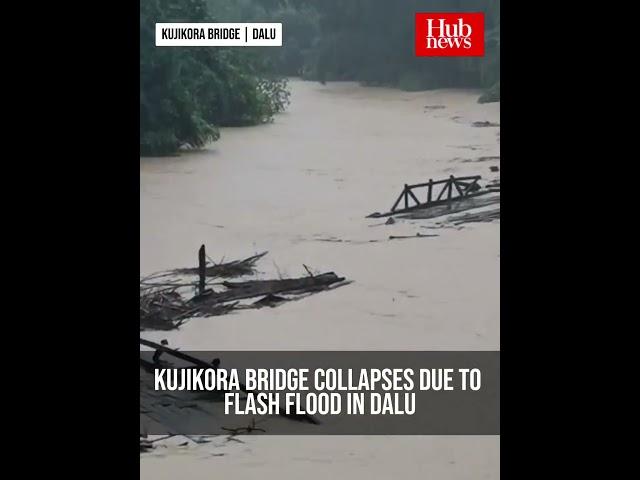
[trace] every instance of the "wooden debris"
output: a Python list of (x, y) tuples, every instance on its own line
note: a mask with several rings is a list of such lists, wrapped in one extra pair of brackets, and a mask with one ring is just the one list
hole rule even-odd
[(488, 121), (476, 121), (472, 123), (473, 128), (474, 127), (498, 127), (501, 125), (500, 124)]
[(251, 434), (255, 431), (266, 433), (266, 430), (262, 428), (256, 427), (255, 420), (256, 419), (252, 419), (252, 422), (246, 427), (228, 428), (230, 427), (222, 427), (222, 429), (231, 433), (231, 435), (247, 434)]
[(494, 191), (488, 187), (485, 190), (486, 194), (482, 196), (467, 198), (448, 204), (435, 206), (424, 209), (417, 209), (398, 216), (404, 219), (418, 220), (432, 219), (486, 206), (500, 203), (500, 198), (499, 191)]
[[(233, 278), (254, 273), (255, 266), (256, 262), (266, 255), (269, 252), (265, 252), (249, 257), (243, 260), (224, 263), (214, 264), (213, 262), (205, 267), (205, 276), (209, 278)], [(166, 273), (180, 275), (188, 275), (199, 274), (200, 270), (198, 266), (197, 268), (187, 268), (177, 269)]]
[(269, 294), (257, 301), (251, 305), (257, 308), (268, 307), (274, 307), (279, 305), (282, 303), (287, 301), (287, 299), (273, 294)]
[[(444, 223), (456, 225), (474, 222), (490, 222), (500, 218), (499, 207), (500, 201), (500, 178), (494, 179), (490, 181), (483, 187), (479, 185), (480, 176), (458, 177), (451, 176), (447, 179), (436, 181), (432, 179), (425, 183), (413, 185), (406, 185), (389, 212), (383, 213), (375, 212), (366, 218), (373, 218), (390, 217), (385, 224), (390, 225), (394, 223), (399, 219), (406, 220), (421, 220), (445, 217)], [(475, 210), (497, 204), (499, 208), (491, 210), (490, 213), (483, 212), (454, 217), (456, 213)], [(398, 240), (414, 238), (426, 238), (438, 235), (424, 235), (419, 233), (415, 235), (399, 236), (389, 236), (388, 240)], [(417, 189), (426, 189), (421, 202), (416, 195)], [(499, 167), (490, 167), (491, 171), (499, 171)]]
[[(205, 264), (206, 253), (203, 245), (199, 251), (199, 267), (192, 269), (179, 269), (143, 278), (140, 283), (140, 330), (170, 330), (178, 328), (190, 318), (217, 316), (227, 314), (237, 308), (261, 308), (265, 306), (276, 306), (291, 299), (274, 296), (277, 294), (293, 296), (318, 292), (340, 285), (345, 279), (332, 272), (316, 275), (312, 274), (308, 267), (304, 266), (309, 276), (300, 278), (272, 280), (255, 280), (244, 282), (231, 282), (207, 283), (205, 278), (218, 277), (235, 277), (254, 272), (256, 261), (264, 256), (267, 252), (239, 261), (210, 265)], [(255, 297), (264, 297), (260, 300), (248, 305), (239, 305), (240, 301)], [(197, 280), (185, 280), (184, 276), (197, 275)]]
[[(383, 213), (376, 212), (367, 216), (367, 218), (374, 218), (387, 217), (396, 214), (400, 214), (442, 206), (450, 206), (456, 203), (487, 194), (488, 192), (479, 185), (480, 175), (461, 177), (456, 177), (450, 174), (449, 178), (435, 181), (430, 178), (428, 182), (413, 185), (405, 184), (403, 189), (391, 208), (389, 212)], [(417, 190), (424, 191), (425, 198), (422, 202), (418, 197)]]
[[(160, 351), (174, 357), (182, 360), (196, 367), (205, 368), (205, 369), (212, 368), (212, 365), (203, 360), (190, 355), (157, 343), (141, 338), (140, 339), (140, 344)], [(286, 413), (285, 409), (281, 407), (279, 415), (283, 417), (302, 422), (313, 424), (318, 424), (320, 423), (313, 415), (307, 414)], [(245, 385), (240, 384), (240, 390), (244, 393), (257, 393), (256, 391), (247, 389)], [(141, 364), (149, 362), (141, 357)]]
[(499, 179), (495, 179), (487, 185), (486, 189), (492, 192), (500, 192), (500, 179), (498, 178)]
[(467, 223), (473, 223), (490, 222), (500, 219), (500, 208), (499, 208), (484, 211), (480, 212), (470, 213), (466, 213), (455, 217), (450, 220), (455, 225), (459, 225)]
[(152, 442), (142, 437), (140, 437), (140, 453), (148, 452), (149, 451), (153, 449), (154, 447)]
[(266, 280), (258, 280), (243, 282), (223, 282), (223, 285), (229, 289), (227, 291), (219, 294), (211, 294), (220, 301), (237, 300), (270, 294), (283, 293), (301, 293), (323, 289), (335, 283), (344, 281), (345, 277), (339, 277), (333, 272), (330, 272), (312, 277), (306, 277), (290, 279)]
[(479, 162), (496, 161), (500, 160), (501, 156), (481, 156), (475, 159), (466, 159), (461, 162), (463, 163), (472, 163)]
[(416, 235), (406, 236), (389, 236), (389, 240), (407, 239), (416, 238), (422, 238), (437, 237), (440, 235), (432, 234), (422, 234), (418, 232)]
[(205, 292), (206, 276), (206, 256), (205, 247), (206, 246), (202, 245), (199, 250), (199, 263), (198, 267), (199, 283), (198, 293), (201, 295)]

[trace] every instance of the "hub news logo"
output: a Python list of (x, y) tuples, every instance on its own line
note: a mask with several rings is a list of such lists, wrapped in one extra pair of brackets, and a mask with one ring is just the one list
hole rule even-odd
[(415, 56), (484, 56), (484, 13), (415, 13)]

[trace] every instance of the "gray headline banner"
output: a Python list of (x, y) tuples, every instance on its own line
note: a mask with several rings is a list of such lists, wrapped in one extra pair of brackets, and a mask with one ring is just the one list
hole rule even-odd
[[(184, 435), (253, 434), (302, 435), (500, 435), (500, 352), (494, 351), (403, 351), (357, 351), (283, 352), (263, 351), (181, 352), (174, 354), (168, 349), (154, 359), (154, 351), (140, 351), (140, 433), (150, 435), (180, 434)], [(264, 384), (247, 391), (255, 378), (247, 374), (247, 369), (269, 369), (273, 377), (288, 384), (286, 390), (277, 390), (278, 384)], [(204, 379), (230, 379), (233, 369), (237, 372), (240, 386), (237, 390), (221, 384), (226, 390), (206, 390)], [(296, 374), (306, 368), (306, 390), (300, 388), (302, 379)], [(317, 379), (320, 383), (321, 390), (315, 389)]]

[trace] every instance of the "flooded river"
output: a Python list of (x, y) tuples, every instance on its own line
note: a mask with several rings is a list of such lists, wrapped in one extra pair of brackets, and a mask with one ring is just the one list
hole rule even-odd
[[(165, 339), (184, 350), (292, 350), (301, 349), (498, 350), (500, 346), (499, 311), (500, 222), (469, 224), (455, 228), (436, 228), (435, 222), (422, 220), (384, 225), (384, 219), (365, 218), (369, 213), (388, 211), (406, 183), (419, 183), (452, 175), (482, 175), (484, 181), (499, 176), (488, 167), (499, 165), (499, 127), (475, 127), (472, 122), (500, 123), (499, 103), (479, 105), (477, 92), (450, 90), (411, 93), (388, 89), (362, 87), (352, 83), (321, 84), (293, 80), (290, 108), (270, 125), (222, 129), (221, 139), (203, 151), (170, 158), (141, 158), (140, 274), (195, 264), (197, 248), (204, 243), (213, 260), (238, 259), (267, 250), (270, 254), (259, 263), (260, 275), (272, 278), (306, 276), (304, 265), (317, 272), (333, 271), (354, 283), (271, 309), (243, 310), (226, 316), (192, 320), (174, 332), (144, 332), (149, 340)], [(300, 478), (328, 478), (388, 478), (399, 473), (445, 479), (499, 477), (499, 437), (243, 437), (244, 442), (141, 456), (141, 478), (210, 478), (214, 476)], [(439, 235), (435, 237), (389, 240), (389, 236), (403, 236), (417, 233)]]

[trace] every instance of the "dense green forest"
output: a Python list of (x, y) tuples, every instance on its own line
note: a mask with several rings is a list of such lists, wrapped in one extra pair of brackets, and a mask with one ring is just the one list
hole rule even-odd
[(219, 137), (218, 126), (252, 125), (270, 121), (274, 114), (287, 107), (289, 96), (285, 79), (272, 76), (265, 64), (267, 60), (258, 52), (240, 48), (195, 48), (183, 47), (155, 48), (155, 22), (209, 22), (213, 19), (205, 0), (140, 0), (140, 150), (142, 155), (157, 155), (174, 153), (178, 148), (185, 146), (197, 148)]
[[(289, 98), (285, 77), (296, 76), (315, 81), (352, 80), (368, 85), (390, 86), (407, 90), (420, 90), (448, 87), (473, 87), (486, 89), (479, 102), (498, 101), (500, 97), (500, 0), (145, 0), (140, 0), (140, 148), (143, 155), (173, 153), (181, 146), (200, 147), (219, 136), (218, 126), (259, 124), (270, 121), (276, 113), (286, 108)], [(155, 48), (155, 22), (183, 22), (283, 22), (283, 48)], [(421, 11), (485, 11), (485, 56), (480, 58), (449, 57), (445, 58), (415, 57), (414, 52), (414, 14)]]
[[(500, 51), (500, 0), (239, 0), (232, 2), (225, 0), (208, 0), (208, 4), (225, 18), (243, 21), (270, 21), (283, 23), (283, 48), (267, 50), (276, 73), (320, 81), (355, 80), (364, 84), (391, 86), (409, 90), (421, 90), (446, 87), (482, 87), (499, 93)], [(416, 57), (414, 53), (414, 14), (421, 11), (460, 12), (485, 12), (486, 54), (481, 58), (438, 58)]]

